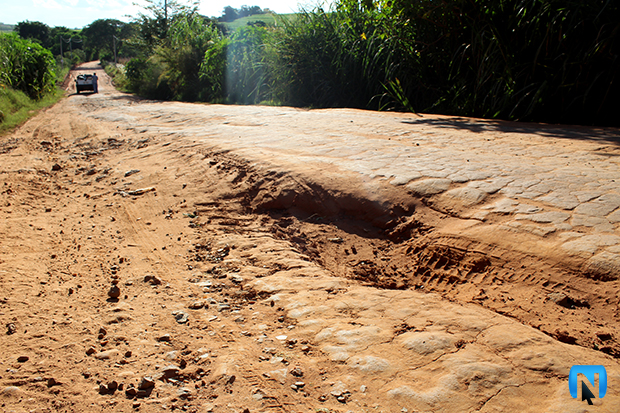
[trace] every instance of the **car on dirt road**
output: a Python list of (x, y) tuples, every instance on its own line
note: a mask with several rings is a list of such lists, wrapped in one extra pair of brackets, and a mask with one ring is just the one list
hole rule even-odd
[(79, 74), (75, 80), (76, 90), (78, 94), (82, 91), (91, 91), (96, 93), (96, 86), (95, 84), (96, 80), (93, 75), (89, 74)]

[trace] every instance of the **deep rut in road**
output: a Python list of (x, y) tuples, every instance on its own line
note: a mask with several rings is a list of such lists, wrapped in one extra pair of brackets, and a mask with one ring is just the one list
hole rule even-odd
[[(207, 151), (202, 154), (208, 169), (233, 186), (236, 192), (226, 194), (224, 198), (241, 202), (218, 205), (241, 205), (246, 213), (258, 213), (277, 238), (286, 240), (307, 257), (336, 275), (356, 280), (363, 284), (388, 289), (413, 289), (440, 294), (447, 299), (459, 302), (472, 302), (536, 328), (563, 342), (600, 350), (615, 357), (620, 357), (620, 344), (615, 334), (609, 332), (617, 328), (620, 312), (614, 292), (615, 284), (608, 281), (594, 280), (566, 265), (475, 241), (441, 234), (424, 221), (429, 212), (423, 203), (412, 205), (380, 205), (344, 192), (338, 192), (307, 183), (302, 178), (288, 174), (254, 169), (248, 162), (221, 151)], [(219, 225), (243, 231), (243, 222), (219, 218)], [(197, 213), (207, 212), (204, 205), (197, 205)], [(218, 222), (218, 218), (211, 217), (210, 223)]]

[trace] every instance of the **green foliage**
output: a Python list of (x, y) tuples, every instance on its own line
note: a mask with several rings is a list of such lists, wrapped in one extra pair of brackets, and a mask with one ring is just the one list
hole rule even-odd
[(169, 29), (167, 42), (157, 50), (156, 54), (165, 65), (163, 79), (170, 85), (173, 99), (190, 101), (201, 100), (209, 100), (208, 90), (213, 88), (206, 77), (200, 75), (200, 70), (207, 50), (215, 44), (220, 41), (221, 36), (217, 29), (201, 16), (196, 13), (182, 14), (175, 17)]
[(7, 87), (0, 86), (0, 134), (10, 130), (19, 125), (32, 116), (36, 115), (37, 111), (45, 107), (51, 106), (59, 100), (64, 95), (59, 89), (55, 89), (53, 93), (45, 95), (42, 99), (36, 100), (31, 99), (23, 92)]
[(146, 4), (144, 8), (145, 12), (138, 15), (134, 22), (140, 26), (140, 36), (143, 43), (150, 53), (167, 39), (169, 27), (177, 16), (197, 14), (198, 3), (194, 2), (189, 5), (175, 0), (145, 0)]
[(0, 34), (0, 84), (26, 93), (31, 99), (38, 99), (54, 90), (55, 84), (55, 62), (53, 56), (49, 50), (43, 48), (40, 44), (25, 40), (14, 34)]
[(272, 31), (262, 27), (247, 26), (238, 29), (232, 34), (226, 48), (225, 100), (230, 103), (253, 104), (272, 99), (271, 69), (267, 53), (268, 45)]
[[(243, 103), (276, 102), (295, 106), (360, 108), (402, 110), (505, 119), (618, 125), (620, 121), (614, 111), (620, 102), (620, 4), (606, 0), (584, 2), (570, 0), (338, 0), (333, 10), (326, 12), (320, 8), (300, 13), (289, 20), (261, 14), (262, 23), (238, 19), (233, 23), (223, 23), (224, 37), (209, 20), (198, 16), (194, 7), (166, 8), (153, 0), (148, 8), (150, 16), (142, 15), (138, 22), (143, 56), (127, 65), (127, 78), (131, 89), (157, 98)], [(231, 20), (240, 11), (229, 6), (221, 20)]]
[[(286, 23), (278, 45), (279, 66), (278, 83), (287, 85), (289, 89), (280, 91), (282, 100), (292, 105), (327, 107), (373, 107), (386, 106), (385, 84), (399, 75), (404, 64), (408, 63), (413, 58), (402, 53), (402, 49), (399, 45), (400, 39), (390, 33), (386, 16), (373, 12), (365, 12), (356, 7), (351, 9), (328, 13), (320, 9), (303, 13), (291, 22)], [(384, 97), (383, 101), (379, 103), (378, 97)]]
[(102, 64), (105, 71), (111, 78), (113, 83), (116, 88), (122, 91), (129, 91), (129, 81), (125, 73), (126, 67), (121, 64), (116, 64), (103, 61)]
[(24, 39), (29, 39), (38, 42), (45, 47), (48, 45), (49, 41), (50, 34), (50, 30), (49, 26), (41, 22), (36, 22), (24, 21), (19, 23), (15, 26), (14, 30), (18, 35)]
[(162, 66), (153, 60), (147, 60), (140, 58), (133, 58), (125, 65), (125, 75), (127, 79), (127, 90), (138, 94), (145, 97), (160, 99), (169, 99), (170, 95), (167, 85), (161, 85), (159, 79), (163, 71)]
[(87, 53), (88, 60), (100, 59), (109, 60), (113, 59), (114, 36), (118, 37), (122, 29), (126, 24), (118, 20), (112, 19), (98, 19), (93, 22), (82, 30), (82, 35), (86, 43)]

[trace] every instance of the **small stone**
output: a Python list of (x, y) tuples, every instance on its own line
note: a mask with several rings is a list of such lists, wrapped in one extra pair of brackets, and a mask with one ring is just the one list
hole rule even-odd
[(170, 342), (171, 340), (171, 335), (169, 334), (165, 334), (155, 339), (159, 342)]
[(102, 383), (99, 385), (99, 389), (98, 392), (103, 395), (108, 393), (108, 389), (107, 386)]
[(191, 395), (192, 394), (190, 389), (186, 387), (182, 387), (177, 390), (177, 396), (182, 399), (186, 399), (190, 397)]
[(9, 335), (11, 335), (15, 333), (16, 331), (16, 327), (14, 323), (8, 323), (6, 326), (7, 330), (6, 334)]
[(5, 387), (2, 391), (2, 395), (5, 396), (11, 396), (15, 397), (20, 396), (21, 390), (19, 387), (15, 386), (7, 386), (9, 387)]
[(238, 284), (243, 282), (243, 277), (239, 275), (234, 275), (230, 278), (232, 282)]
[(305, 383), (302, 381), (298, 381), (293, 384), (296, 385), (297, 387), (301, 387), (300, 388), (305, 386)]
[(303, 377), (303, 371), (298, 367), (294, 367), (290, 372), (290, 374), (296, 377)]
[(51, 171), (58, 171), (62, 169), (62, 167), (58, 164), (57, 163), (53, 165), (51, 169), (53, 170)]
[(86, 354), (89, 355), (91, 355), (95, 353), (96, 353), (96, 349), (94, 347), (90, 347), (86, 350)]
[(124, 176), (127, 177), (128, 177), (132, 175), (140, 172), (140, 170), (136, 169), (135, 169), (125, 172)]
[(160, 285), (162, 282), (159, 278), (153, 275), (146, 275), (144, 278), (144, 282), (147, 282), (151, 284), (152, 285)]
[(188, 308), (196, 310), (203, 308), (205, 305), (206, 304), (202, 301), (194, 301), (196, 302), (192, 302), (188, 307)]
[(298, 386), (297, 386), (294, 384), (293, 384), (290, 386), (292, 390), (296, 391), (298, 390)]
[(230, 309), (230, 305), (225, 303), (221, 303), (219, 304), (218, 305), (218, 311), (221, 312), (225, 310), (226, 310)]
[(125, 358), (130, 358), (132, 355), (132, 351), (128, 350), (130, 351), (126, 351), (124, 355)]
[(361, 385), (360, 387), (360, 391), (361, 393), (365, 393), (367, 390), (367, 386), (365, 385)]
[(118, 389), (119, 385), (116, 381), (111, 381), (107, 386), (108, 391), (112, 393), (116, 391)]
[(98, 353), (94, 355), (95, 358), (101, 360), (107, 360), (115, 356), (119, 353), (119, 351), (115, 349), (104, 351)]
[(125, 393), (127, 397), (131, 398), (135, 397), (137, 393), (137, 389), (131, 385), (125, 390)]
[(29, 360), (29, 357), (27, 356), (19, 356), (17, 359), (18, 362), (23, 363)]
[(105, 328), (101, 327), (99, 330), (99, 334), (103, 336), (105, 336), (107, 334), (107, 330)]
[(132, 408), (137, 409), (141, 406), (141, 403), (139, 402), (135, 402), (132, 404)]
[(173, 311), (172, 314), (175, 318), (176, 322), (180, 324), (184, 324), (188, 322), (188, 314), (182, 311)]
[(48, 387), (52, 387), (58, 385), (62, 384), (61, 383), (57, 381), (53, 378), (49, 378), (47, 381), (47, 385)]
[(165, 379), (177, 377), (179, 373), (179, 367), (172, 365), (168, 365), (170, 366), (165, 367), (162, 371), (163, 378), (167, 378)]
[(301, 347), (301, 351), (305, 353), (306, 353), (310, 351), (310, 347), (307, 345), (305, 345)]
[(607, 341), (612, 339), (612, 334), (608, 332), (597, 332), (596, 334), (598, 338), (602, 341)]
[(155, 382), (153, 378), (145, 376), (141, 380), (138, 386), (139, 391), (140, 390), (147, 390), (152, 388), (155, 386)]
[(113, 299), (117, 299), (120, 295), (121, 294), (120, 289), (118, 286), (119, 285), (112, 285), (108, 292), (108, 296)]
[(566, 308), (570, 308), (572, 300), (564, 293), (562, 292), (552, 292), (547, 295), (548, 298), (553, 302), (561, 306)]

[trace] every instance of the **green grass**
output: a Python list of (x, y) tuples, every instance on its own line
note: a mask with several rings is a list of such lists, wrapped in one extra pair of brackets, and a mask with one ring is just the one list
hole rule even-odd
[(0, 23), (0, 33), (7, 32), (13, 32), (13, 30), (15, 26), (13, 25)]
[(125, 75), (124, 69), (121, 69), (122, 65), (115, 65), (114, 63), (106, 62), (102, 62), (105, 72), (112, 78), (114, 86), (118, 89), (124, 92), (128, 92), (129, 81)]
[(226, 22), (222, 23), (230, 32), (235, 31), (237, 28), (245, 26), (249, 23), (260, 21), (264, 22), (268, 26), (277, 26), (280, 24), (278, 20), (281, 17), (286, 19), (290, 19), (297, 14), (276, 14), (268, 13), (264, 14), (248, 16), (235, 20), (232, 22)]
[(57, 102), (63, 97), (64, 93), (59, 89), (52, 93), (45, 96), (41, 99), (36, 101), (29, 98), (25, 93), (2, 86), (0, 86), (0, 134), (4, 134), (25, 122), (25, 121), (34, 116), (42, 109), (51, 106)]

